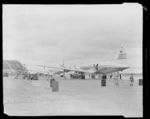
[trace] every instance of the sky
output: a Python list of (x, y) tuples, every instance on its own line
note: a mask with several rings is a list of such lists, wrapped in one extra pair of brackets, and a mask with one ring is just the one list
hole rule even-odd
[(31, 65), (35, 65), (39, 64), (44, 65), (61, 65), (64, 58), (65, 64), (73, 63), (77, 64), (85, 62), (104, 61), (113, 61), (117, 59), (119, 51), (121, 46), (123, 46), (124, 50), (127, 54), (127, 62), (129, 66), (138, 67), (142, 67), (142, 26), (143, 22), (142, 20), (143, 16), (142, 11), (142, 7), (140, 4), (132, 3), (128, 4), (112, 5), (3, 5), (3, 59), (17, 60), (24, 64)]

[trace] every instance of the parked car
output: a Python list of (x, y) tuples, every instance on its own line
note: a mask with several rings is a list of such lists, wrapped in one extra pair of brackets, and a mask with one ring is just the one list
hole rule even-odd
[(9, 75), (9, 73), (5, 72), (3, 72), (3, 77), (8, 77)]
[(38, 80), (38, 75), (36, 74), (31, 74), (31, 80)]

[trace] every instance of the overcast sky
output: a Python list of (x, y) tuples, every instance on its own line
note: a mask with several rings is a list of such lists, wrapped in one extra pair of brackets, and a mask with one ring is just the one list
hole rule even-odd
[(128, 58), (128, 64), (131, 66), (142, 67), (142, 27), (143, 23), (142, 18), (142, 6), (138, 4), (124, 4), (120, 5), (3, 5), (3, 59), (14, 59), (19, 61), (24, 64), (44, 64), (49, 65), (56, 64), (61, 65), (63, 57), (66, 64), (70, 62), (78, 63), (91, 61), (94, 60), (100, 61), (103, 60), (114, 61), (117, 57), (121, 46), (123, 46)]

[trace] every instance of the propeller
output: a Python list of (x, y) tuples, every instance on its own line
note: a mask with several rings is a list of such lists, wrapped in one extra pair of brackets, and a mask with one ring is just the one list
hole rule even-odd
[(93, 64), (94, 69), (97, 71), (98, 71), (98, 64)]
[[(64, 63), (64, 59), (62, 65), (59, 65), (63, 68), (66, 68)], [(63, 76), (65, 80), (65, 69), (63, 69)]]

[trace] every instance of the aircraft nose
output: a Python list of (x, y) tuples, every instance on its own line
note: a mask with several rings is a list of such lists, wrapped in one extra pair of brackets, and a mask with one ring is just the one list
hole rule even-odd
[(123, 70), (130, 68), (131, 67), (123, 67)]
[(131, 67), (125, 67), (125, 69), (129, 68)]

